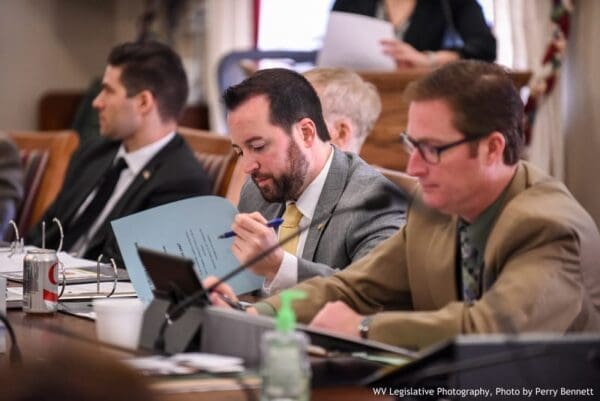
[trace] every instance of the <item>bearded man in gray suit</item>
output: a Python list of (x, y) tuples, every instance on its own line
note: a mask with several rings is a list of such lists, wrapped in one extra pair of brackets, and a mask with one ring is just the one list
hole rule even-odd
[[(258, 72), (241, 83), (226, 90), (222, 98), (228, 111), (227, 122), (234, 149), (239, 153), (244, 172), (250, 176), (240, 194), (239, 211), (231, 228), (236, 234), (231, 250), (242, 264), (279, 242), (278, 233), (266, 225), (267, 221), (282, 215), (285, 221), (279, 231), (279, 237), (286, 238), (282, 233), (283, 227), (291, 228), (289, 232), (316, 222), (295, 240), (278, 248), (251, 266), (255, 273), (265, 277), (263, 289), (266, 293), (273, 293), (311, 277), (331, 275), (366, 254), (380, 242), (394, 234), (405, 221), (405, 199), (397, 197), (387, 206), (374, 210), (361, 207), (366, 199), (386, 191), (392, 184), (355, 154), (345, 153), (332, 146), (317, 94), (308, 81), (298, 73), (284, 69), (269, 69)], [(299, 222), (291, 223), (291, 215), (295, 215)]]

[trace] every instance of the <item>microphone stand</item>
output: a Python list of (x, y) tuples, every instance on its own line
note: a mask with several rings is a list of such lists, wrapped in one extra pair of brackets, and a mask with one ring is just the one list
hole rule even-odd
[[(183, 317), (182, 313), (186, 312), (203, 299), (208, 294), (214, 291), (216, 287), (239, 274), (253, 264), (265, 257), (279, 247), (285, 244), (293, 239), (309, 228), (314, 226), (317, 222), (312, 223), (301, 227), (275, 244), (239, 266), (221, 278), (214, 284), (206, 288), (202, 288), (194, 293), (185, 298), (180, 302), (174, 304), (172, 308), (168, 307), (164, 314), (164, 318), (160, 326), (155, 340), (153, 346), (154, 351), (164, 353), (166, 344), (165, 338), (167, 327), (171, 325), (175, 321)], [(329, 217), (333, 214), (331, 213), (327, 215)], [(169, 306), (173, 304), (169, 303)], [(201, 305), (203, 308), (205, 305)]]
[(21, 353), (20, 348), (18, 344), (14, 330), (10, 322), (4, 314), (0, 313), (0, 320), (8, 331), (11, 343), (10, 354), (9, 358), (11, 365), (19, 365), (22, 361), (22, 357)]
[(218, 281), (206, 288), (200, 290), (186, 298), (173, 309), (173, 314), (174, 314), (186, 308), (195, 303), (207, 294), (211, 293), (221, 284), (236, 276), (253, 264), (261, 260), (279, 247), (284, 245), (308, 229), (315, 225), (312, 223), (299, 228), (295, 231), (275, 244), (239, 266), (222, 277)]
[[(279, 247), (284, 245), (301, 234), (308, 229), (312, 228), (331, 218), (335, 214), (341, 214), (358, 209), (357, 206), (351, 206), (338, 210), (334, 210), (327, 214), (325, 218), (311, 221), (311, 223), (300, 228), (249, 260), (236, 268), (205, 289), (201, 289), (196, 292), (185, 299), (173, 309), (171, 316), (190, 306), (206, 295), (212, 293), (218, 286), (239, 274), (253, 264), (261, 260)], [(390, 202), (389, 196), (386, 192), (385, 195), (376, 196), (369, 199), (363, 204), (358, 206), (363, 207), (368, 210), (372, 210), (386, 207)]]
[[(168, 325), (172, 324), (173, 320), (178, 318), (179, 316), (178, 312), (169, 311), (170, 308), (178, 305), (179, 300), (184, 300), (185, 298), (184, 292), (176, 285), (172, 282), (170, 286), (171, 287), (168, 298), (170, 299), (167, 310), (165, 313), (165, 319), (162, 323), (159, 329), (159, 332), (154, 343), (154, 349), (163, 352), (165, 348), (165, 332)], [(203, 303), (202, 307), (206, 306)]]

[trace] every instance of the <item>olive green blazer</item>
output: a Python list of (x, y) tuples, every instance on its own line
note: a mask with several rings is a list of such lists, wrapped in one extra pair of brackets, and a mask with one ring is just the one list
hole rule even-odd
[[(505, 201), (489, 235), (484, 254), (483, 291), (481, 299), (470, 305), (459, 300), (456, 279), (456, 248), (457, 216), (448, 216), (426, 207), (416, 199), (409, 209), (407, 223), (399, 232), (381, 244), (368, 255), (332, 277), (311, 279), (296, 287), (309, 293), (308, 299), (294, 303), (300, 321), (308, 323), (327, 301), (342, 300), (363, 315), (374, 314), (368, 338), (400, 346), (419, 348), (460, 334), (481, 333), (600, 331), (600, 236), (593, 220), (562, 184), (525, 162), (520, 162), (516, 173), (507, 190)], [(279, 298), (273, 297), (265, 300), (275, 308), (279, 307)]]

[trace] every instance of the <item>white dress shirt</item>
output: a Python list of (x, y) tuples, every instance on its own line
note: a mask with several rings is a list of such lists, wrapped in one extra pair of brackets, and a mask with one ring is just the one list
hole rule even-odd
[[(114, 207), (133, 182), (135, 178), (152, 158), (169, 143), (176, 133), (173, 132), (160, 139), (135, 151), (127, 153), (123, 145), (121, 145), (113, 161), (113, 165), (121, 156), (126, 162), (128, 167), (123, 170), (112, 194), (102, 211), (86, 233), (75, 243), (71, 249), (66, 250), (78, 256), (82, 256), (86, 251), (90, 243), (90, 240), (98, 230), (110, 213)], [(93, 190), (80, 207), (77, 212), (77, 217), (81, 214), (93, 199), (96, 194), (96, 190)]]
[[(266, 279), (263, 283), (263, 291), (265, 295), (272, 295), (282, 290), (294, 286), (298, 281), (298, 259), (302, 256), (308, 233), (307, 229), (300, 234), (297, 247), (296, 256), (284, 251), (283, 259), (278, 271), (273, 280), (269, 282)], [(321, 171), (300, 196), (296, 202), (296, 206), (303, 216), (299, 224), (300, 228), (310, 225), (328, 174), (333, 158), (333, 148), (331, 148), (329, 157)]]

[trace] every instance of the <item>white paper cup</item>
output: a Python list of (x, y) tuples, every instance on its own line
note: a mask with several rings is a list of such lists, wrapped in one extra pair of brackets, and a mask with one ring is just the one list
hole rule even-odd
[(104, 342), (131, 349), (137, 349), (143, 317), (144, 305), (139, 299), (98, 299), (93, 301), (93, 308), (96, 315), (96, 331), (98, 340)]

